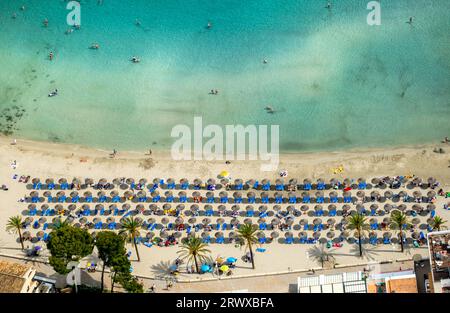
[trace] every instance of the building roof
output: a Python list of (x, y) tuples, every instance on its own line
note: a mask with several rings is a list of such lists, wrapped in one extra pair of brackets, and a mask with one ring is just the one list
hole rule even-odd
[(25, 278), (23, 276), (33, 267), (15, 263), (4, 261), (0, 261), (0, 293), (19, 293), (22, 289), (25, 282)]

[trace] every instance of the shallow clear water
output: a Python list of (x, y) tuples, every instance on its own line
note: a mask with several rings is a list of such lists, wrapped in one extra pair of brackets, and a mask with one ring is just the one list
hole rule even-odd
[[(169, 134), (173, 126), (180, 123), (192, 125), (194, 116), (202, 116), (205, 124), (280, 124), (282, 151), (306, 151), (426, 143), (450, 134), (450, 0), (408, 0), (382, 1), (382, 26), (367, 26), (367, 0), (335, 0), (331, 12), (324, 7), (327, 1), (305, 0), (267, 1), (207, 0), (138, 0), (132, 1), (104, 0), (101, 6), (95, 0), (81, 1), (81, 29), (67, 35), (65, 1), (17, 0), (0, 0), (0, 130), (12, 130), (18, 137), (74, 143), (110, 149), (126, 149), (169, 148), (173, 141)], [(134, 54), (141, 58), (141, 63), (135, 65), (129, 60)], [(60, 91), (58, 97), (48, 98), (47, 94), (56, 88)], [(277, 112), (269, 115), (263, 108), (270, 104)], [(100, 44), (100, 50), (88, 49), (93, 41)], [(49, 51), (56, 53), (54, 61), (47, 60)], [(219, 89), (219, 95), (213, 96), (208, 94), (211, 89)], [(410, 15), (415, 17), (413, 25), (406, 23)], [(49, 27), (42, 27), (42, 20), (49, 19)], [(213, 29), (206, 29), (207, 21), (212, 21)], [(141, 22), (140, 26), (135, 25), (136, 18)], [(24, 3), (26, 11), (19, 10)], [(14, 11), (18, 18), (11, 18)]]

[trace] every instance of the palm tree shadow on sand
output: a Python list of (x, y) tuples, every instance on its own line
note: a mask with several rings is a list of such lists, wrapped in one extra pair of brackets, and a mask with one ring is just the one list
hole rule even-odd
[(334, 264), (335, 264), (334, 249), (328, 250), (326, 249), (324, 244), (321, 244), (323, 245), (311, 247), (308, 251), (309, 257), (313, 259), (316, 262), (323, 268), (333, 268)]

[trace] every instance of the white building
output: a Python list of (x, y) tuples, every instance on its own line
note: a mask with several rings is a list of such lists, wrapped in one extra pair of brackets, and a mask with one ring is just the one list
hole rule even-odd
[(298, 293), (367, 293), (366, 281), (363, 272), (359, 271), (360, 272), (347, 272), (335, 274), (306, 277), (298, 277)]

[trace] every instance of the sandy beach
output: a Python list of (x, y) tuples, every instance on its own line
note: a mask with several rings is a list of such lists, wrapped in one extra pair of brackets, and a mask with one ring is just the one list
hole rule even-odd
[[(205, 180), (211, 177), (215, 178), (223, 170), (229, 171), (232, 178), (259, 179), (267, 178), (273, 181), (280, 176), (277, 172), (260, 172), (260, 162), (252, 161), (231, 161), (230, 165), (222, 161), (172, 161), (168, 153), (153, 151), (150, 156), (143, 152), (119, 152), (114, 159), (108, 155), (112, 152), (90, 149), (85, 147), (18, 140), (16, 145), (11, 145), (12, 138), (1, 137), (0, 142), (0, 184), (5, 184), (10, 190), (0, 192), (1, 198), (0, 223), (4, 227), (9, 216), (18, 215), (27, 207), (28, 203), (19, 203), (18, 199), (29, 194), (25, 186), (12, 179), (13, 175), (28, 175), (44, 180), (49, 177), (57, 179), (64, 177), (70, 180), (74, 177), (112, 180), (118, 177), (146, 178), (150, 180), (156, 177), (192, 180), (199, 177)], [(426, 180), (430, 176), (436, 177), (444, 189), (448, 191), (450, 184), (449, 153), (434, 153), (433, 148), (438, 147), (448, 150), (450, 146), (442, 144), (390, 149), (357, 150), (344, 152), (328, 152), (301, 154), (281, 154), (279, 169), (289, 170), (288, 180), (294, 177), (301, 181), (305, 178), (316, 179), (320, 177), (327, 180), (335, 176), (339, 179), (365, 177), (368, 181), (373, 177), (404, 175), (414, 174)], [(315, 245), (288, 245), (275, 242), (264, 246), (266, 251), (255, 255), (256, 269), (252, 270), (250, 265), (239, 260), (245, 251), (236, 247), (232, 244), (210, 244), (211, 258), (232, 256), (239, 259), (233, 276), (260, 275), (304, 270), (321, 267), (318, 263), (307, 255)], [(358, 249), (356, 244), (345, 243), (343, 247), (330, 249), (335, 258), (335, 265), (346, 265), (393, 260), (409, 259), (416, 254), (426, 256), (428, 252), (425, 246), (417, 248), (407, 245), (404, 253), (399, 253), (399, 245), (381, 245), (374, 247), (367, 245), (362, 259), (357, 257)], [(177, 256), (178, 247), (147, 247), (140, 244), (141, 262), (133, 262), (134, 274), (146, 277), (163, 277), (167, 272), (167, 268)], [(0, 241), (0, 255), (21, 255), (20, 246), (16, 241), (17, 237), (3, 230)], [(450, 210), (443, 210), (443, 204), (449, 200), (439, 196), (436, 203), (436, 214), (450, 221)], [(181, 273), (178, 278), (182, 280), (213, 279), (213, 274), (196, 275)], [(333, 175), (332, 169), (342, 165), (345, 172)], [(17, 165), (16, 170), (10, 166), (14, 160)]]

